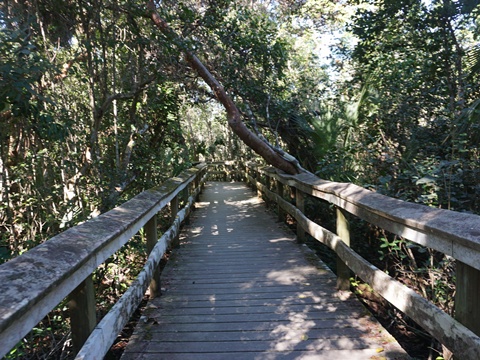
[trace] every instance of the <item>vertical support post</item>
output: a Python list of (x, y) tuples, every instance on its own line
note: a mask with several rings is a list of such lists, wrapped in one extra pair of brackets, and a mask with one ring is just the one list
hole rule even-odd
[(480, 337), (480, 309), (478, 305), (480, 301), (480, 271), (468, 265), (457, 260), (456, 263), (456, 284), (455, 307), (455, 318), (461, 323)]
[[(259, 182), (262, 183), (261, 180), (261, 175), (257, 168), (254, 170), (255, 178), (255, 182)], [(259, 187), (258, 188), (256, 183), (255, 183), (255, 187), (257, 190), (257, 197), (261, 198), (262, 197), (262, 193)]]
[[(200, 185), (200, 180), (202, 176), (201, 177), (201, 172), (199, 171), (196, 176), (194, 181), (194, 185), (193, 192), (195, 192), (198, 188)], [(198, 195), (195, 199), (195, 201), (198, 200)]]
[(248, 185), (248, 176), (247, 176), (249, 173), (248, 164), (242, 162), (242, 171), (243, 169), (242, 175), (245, 180), (245, 181)]
[[(284, 187), (282, 183), (277, 179), (276, 182), (276, 192), (279, 198), (282, 199), (283, 199), (284, 193)], [(280, 202), (278, 202), (277, 205), (278, 219), (280, 222), (284, 222), (285, 220), (285, 213), (281, 207), (280, 204)]]
[[(173, 223), (175, 220), (178, 212), (179, 206), (179, 199), (178, 195), (174, 197), (170, 203), (171, 213), (171, 222)], [(179, 245), (179, 237), (177, 236), (173, 239), (172, 240), (171, 245), (173, 248), (177, 248)]]
[[(155, 215), (145, 224), (144, 228), (146, 236), (147, 253), (150, 253), (153, 249), (158, 241), (157, 230), (157, 216)], [(160, 276), (160, 272), (157, 266), (153, 273), (152, 279), (149, 286), (150, 296), (152, 298), (158, 297), (161, 293)]]
[[(350, 246), (350, 237), (349, 224), (347, 219), (346, 214), (343, 209), (337, 207), (336, 210), (337, 221), (336, 222), (336, 231), (338, 236), (343, 240), (346, 245)], [(349, 290), (350, 286), (350, 270), (346, 264), (337, 256), (337, 262), (336, 260), (337, 268), (337, 290)]]
[[(305, 198), (304, 194), (301, 190), (294, 188), (293, 187), (295, 196), (296, 206), (304, 215), (305, 212)], [(296, 228), (297, 236), (297, 242), (300, 243), (304, 243), (305, 241), (305, 232), (303, 228), (299, 222), (297, 220), (297, 230)]]
[[(186, 186), (184, 190), (182, 191), (184, 202), (182, 205), (182, 206), (186, 206), (187, 203), (190, 195), (191, 194), (191, 190), (192, 184), (188, 184), (190, 185)], [(185, 224), (189, 224), (189, 217), (186, 217), (185, 220)]]
[(96, 314), (95, 293), (92, 275), (90, 275), (70, 294), (68, 306), (69, 306), (73, 346), (76, 352), (80, 351), (80, 350), (97, 324), (96, 319)]
[(236, 178), (237, 181), (243, 181), (248, 184), (248, 180), (246, 177), (246, 168), (245, 163), (241, 162), (237, 162), (238, 166), (235, 167), (238, 169), (238, 170)]

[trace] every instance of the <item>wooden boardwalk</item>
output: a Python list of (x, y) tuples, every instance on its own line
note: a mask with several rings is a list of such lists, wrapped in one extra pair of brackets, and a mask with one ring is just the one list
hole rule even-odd
[(184, 233), (180, 248), (174, 252), (162, 275), (163, 295), (149, 303), (142, 318), (123, 355), (123, 360), (140, 359), (326, 359), (332, 360), (381, 359), (408, 359), (407, 355), (393, 338), (379, 325), (353, 296), (348, 299), (335, 291), (336, 278), (333, 273), (304, 246), (298, 245), (293, 234), (275, 219), (251, 190), (241, 183), (208, 182)]

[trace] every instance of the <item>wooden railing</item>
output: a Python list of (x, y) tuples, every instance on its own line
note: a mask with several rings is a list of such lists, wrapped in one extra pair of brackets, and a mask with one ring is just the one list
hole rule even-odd
[[(0, 357), (4, 356), (19, 341), (47, 314), (65, 298), (69, 298), (73, 343), (79, 351), (76, 359), (102, 359), (142, 299), (149, 285), (151, 297), (158, 294), (160, 281), (157, 266), (167, 246), (177, 238), (180, 225), (187, 215), (207, 176), (215, 180), (243, 180), (278, 204), (281, 219), (287, 213), (296, 219), (298, 240), (303, 241), (306, 233), (334, 250), (338, 257), (337, 273), (339, 289), (349, 289), (350, 270), (369, 284), (374, 290), (416, 322), (455, 354), (458, 359), (480, 359), (480, 307), (480, 216), (432, 208), (390, 198), (351, 184), (328, 182), (306, 173), (294, 176), (284, 174), (275, 168), (229, 162), (212, 164), (212, 171), (208, 176), (206, 164), (199, 165), (166, 182), (160, 187), (143, 192), (121, 206), (56, 236), (45, 243), (0, 266)], [(349, 247), (348, 213), (418, 244), (443, 252), (457, 260), (455, 319), (450, 316), (416, 293), (369, 263)], [(143, 270), (121, 298), (97, 325), (95, 316), (95, 304), (92, 272), (134, 236), (143, 226), (150, 255)], [(305, 194), (335, 204), (337, 216), (337, 234), (332, 233), (306, 217), (304, 213)], [(156, 214), (170, 204), (172, 225), (158, 240)], [(295, 206), (284, 199), (284, 186), (290, 186), (295, 196)], [(183, 195), (188, 199), (184, 208), (179, 212), (179, 197)]]
[(209, 168), (207, 180), (210, 181), (245, 181), (245, 167), (243, 163), (239, 161), (232, 160), (228, 161), (209, 162)]
[[(148, 286), (152, 297), (158, 294), (160, 288), (158, 265), (167, 247), (178, 235), (180, 225), (188, 215), (206, 177), (207, 165), (201, 164), (170, 179), (160, 186), (142, 193), (118, 207), (78, 226), (71, 228), (20, 256), (0, 265), (0, 358), (7, 354), (25, 335), (65, 298), (69, 299), (71, 329), (74, 346), (79, 352), (76, 359), (102, 359), (141, 301)], [(97, 324), (92, 272), (133, 237), (142, 228), (144, 228), (149, 256), (145, 266), (137, 278), (105, 317)], [(157, 213), (170, 204), (171, 211), (171, 226), (158, 240), (157, 231)], [(187, 199), (185, 205), (180, 211), (179, 202), (180, 195)]]
[[(311, 174), (303, 173), (295, 176), (287, 175), (272, 167), (259, 167), (252, 163), (246, 166), (247, 183), (278, 204), (280, 218), (285, 211), (296, 219), (298, 240), (304, 239), (305, 232), (335, 251), (338, 257), (337, 264), (338, 288), (345, 290), (349, 288), (350, 269), (371, 287), (380, 295), (412, 319), (452, 352), (456, 359), (479, 360), (480, 356), (480, 304), (480, 216), (433, 208), (387, 197), (352, 184), (324, 181)], [(348, 213), (413, 242), (442, 252), (456, 259), (456, 276), (455, 319), (406, 286), (390, 277), (363, 258), (349, 247)], [(336, 206), (337, 222), (337, 234), (332, 233), (306, 217), (304, 213), (304, 202), (305, 194), (328, 202)], [(295, 205), (285, 200), (283, 195), (285, 186), (290, 186), (295, 196)]]

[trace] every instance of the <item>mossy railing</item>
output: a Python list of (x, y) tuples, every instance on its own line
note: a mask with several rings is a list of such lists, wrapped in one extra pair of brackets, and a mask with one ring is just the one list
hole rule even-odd
[[(480, 286), (480, 216), (428, 207), (391, 198), (348, 183), (338, 183), (322, 180), (312, 174), (304, 173), (292, 176), (272, 167), (262, 167), (250, 162), (246, 167), (246, 182), (278, 205), (279, 218), (284, 218), (285, 211), (297, 221), (297, 238), (302, 242), (306, 233), (336, 252), (337, 256), (337, 287), (342, 290), (348, 290), (350, 286), (350, 270), (357, 275), (385, 299), (412, 319), (452, 352), (457, 359), (480, 360)], [(456, 276), (455, 319), (418, 294), (413, 290), (395, 280), (363, 258), (349, 247), (350, 239), (349, 225), (347, 218), (352, 215), (420, 245), (434, 249), (456, 259)], [(336, 207), (336, 234), (327, 230), (305, 216), (304, 201), (307, 195), (326, 201)], [(284, 192), (285, 186), (289, 186), (294, 194), (294, 205), (285, 199)]]
[[(145, 191), (118, 207), (80, 225), (71, 228), (40, 245), (0, 266), (0, 358), (7, 354), (26, 334), (63, 300), (68, 297), (73, 346), (80, 350), (76, 359), (102, 359), (141, 301), (149, 285), (151, 297), (157, 295), (160, 289), (158, 265), (166, 249), (178, 236), (180, 225), (188, 215), (206, 177), (207, 164), (200, 164), (167, 181), (157, 188)], [(145, 266), (136, 279), (104, 318), (97, 324), (94, 289), (92, 274), (97, 268), (131, 239), (142, 227), (145, 232), (149, 256)], [(157, 214), (169, 205), (171, 210), (171, 226), (159, 239), (157, 235)], [(179, 210), (179, 199), (182, 195), (187, 201), (183, 208)]]

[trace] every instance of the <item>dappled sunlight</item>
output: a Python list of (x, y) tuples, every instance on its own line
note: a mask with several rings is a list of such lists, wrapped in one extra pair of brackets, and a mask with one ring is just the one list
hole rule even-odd
[(308, 340), (308, 331), (315, 326), (315, 322), (310, 320), (304, 320), (302, 321), (297, 319), (290, 322), (288, 326), (284, 326), (282, 325), (276, 328), (271, 334), (275, 336), (276, 340), (271, 346), (270, 350), (279, 351), (290, 351), (294, 350), (297, 345), (303, 341)]
[(251, 197), (251, 198), (244, 200), (225, 200), (223, 201), (225, 205), (231, 205), (239, 207), (240, 206), (255, 205), (262, 204), (263, 202), (260, 198), (256, 197)]
[(214, 235), (219, 235), (218, 227), (215, 223), (213, 226), (212, 224), (211, 230), (211, 234)]
[(200, 227), (190, 227), (189, 232), (191, 234), (195, 234), (193, 235), (199, 234), (203, 231), (204, 227), (202, 226), (198, 226)]
[(197, 201), (195, 204), (195, 206), (197, 210), (207, 208), (210, 206), (210, 202), (202, 201)]
[(275, 243), (287, 241), (290, 242), (292, 241), (292, 238), (290, 237), (285, 237), (281, 238), (267, 240), (271, 243)]
[(333, 296), (338, 298), (339, 299), (343, 301), (345, 301), (349, 299), (354, 298), (354, 296), (352, 292), (351, 291), (347, 291), (339, 290), (334, 293)]
[(209, 295), (209, 301), (213, 306), (216, 302), (216, 297), (215, 295), (211, 295), (210, 297)]
[(313, 291), (305, 291), (303, 292), (298, 294), (298, 298), (303, 299), (307, 299), (307, 298), (311, 299), (315, 302), (318, 302), (322, 300), (322, 298), (316, 295), (315, 295)]
[(246, 290), (254, 288), (257, 286), (259, 286), (254, 282), (247, 282), (242, 284), (241, 284), (240, 288), (243, 290)]
[[(307, 339), (308, 328), (308, 324), (300, 324), (303, 325), (307, 325), (307, 327), (293, 328), (292, 326), (282, 325), (278, 326), (278, 327), (270, 333), (279, 339), (280, 341), (284, 340), (285, 341), (296, 341), (298, 342)], [(310, 325), (314, 325), (312, 321)]]
[(267, 274), (267, 278), (276, 282), (283, 285), (289, 285), (297, 283), (304, 283), (308, 281), (308, 277), (316, 273), (316, 269), (309, 266), (300, 266), (293, 269), (277, 270), (272, 270)]

